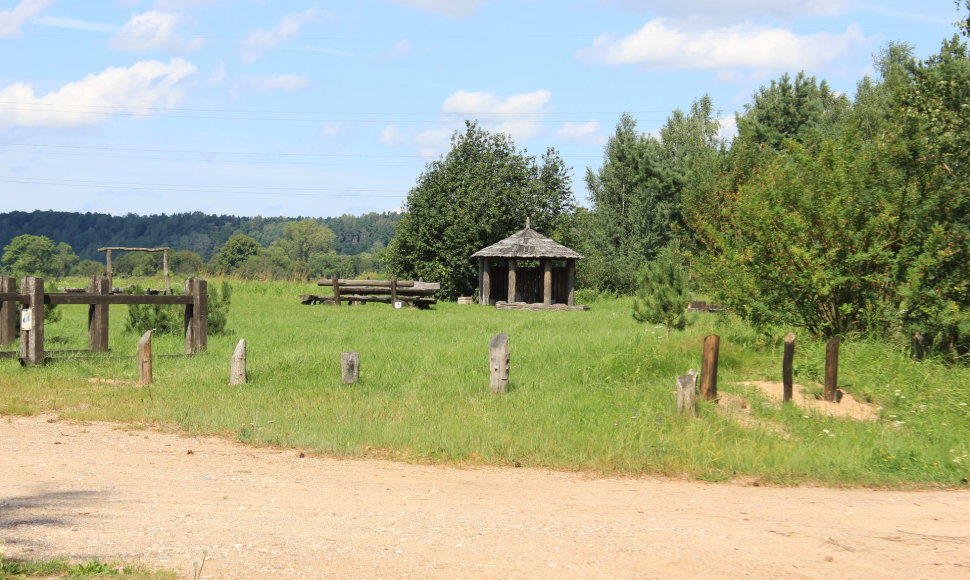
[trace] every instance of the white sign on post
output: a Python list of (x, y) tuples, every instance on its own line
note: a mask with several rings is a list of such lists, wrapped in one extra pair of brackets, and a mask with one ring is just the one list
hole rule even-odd
[(395, 301), (393, 305), (395, 309), (399, 309), (402, 308), (403, 304), (401, 301)]
[(21, 331), (33, 331), (33, 325), (31, 311), (28, 307), (24, 309), (22, 309), (21, 314), (20, 327)]

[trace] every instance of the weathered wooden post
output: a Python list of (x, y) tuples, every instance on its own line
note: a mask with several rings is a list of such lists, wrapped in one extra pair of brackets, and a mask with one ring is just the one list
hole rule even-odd
[(185, 349), (188, 354), (195, 354), (205, 351), (207, 347), (208, 312), (207, 289), (207, 281), (196, 278), (190, 278), (184, 281), (184, 293), (193, 297), (192, 303), (186, 305), (184, 318), (185, 338)]
[[(89, 304), (88, 323), (89, 336), (88, 341), (88, 348), (95, 352), (105, 352), (109, 350), (109, 304)], [(109, 295), (111, 290), (109, 277), (105, 276), (93, 276), (90, 281), (88, 289), (89, 293), (100, 295)]]
[[(9, 299), (0, 301), (0, 346), (6, 346), (14, 342), (16, 338), (16, 328), (17, 318), (19, 314), (17, 306), (17, 301), (12, 296), (8, 296)], [(16, 294), (17, 290), (16, 278), (9, 276), (0, 276), (0, 293), (5, 294)]]
[(147, 386), (151, 384), (153, 379), (151, 339), (152, 329), (145, 332), (138, 342), (136, 349), (136, 357), (138, 369), (138, 385)]
[(795, 348), (795, 342), (796, 336), (792, 331), (785, 336), (784, 343), (783, 361), (782, 368), (783, 390), (783, 403), (791, 402), (793, 394), (793, 360)]
[(508, 278), (507, 301), (508, 303), (512, 303), (516, 302), (518, 297), (517, 286), (517, 264), (515, 259), (508, 259)]
[(543, 303), (547, 306), (552, 304), (553, 283), (552, 274), (552, 268), (553, 264), (551, 259), (543, 259)]
[(571, 258), (567, 260), (567, 306), (575, 306), (575, 291), (576, 269), (576, 259)]
[(230, 386), (235, 386), (247, 383), (247, 370), (246, 366), (247, 360), (247, 345), (245, 339), (240, 339), (236, 346), (231, 358), (230, 371), (230, 378), (229, 382)]
[(507, 334), (503, 332), (496, 335), (490, 340), (489, 345), (490, 392), (493, 394), (501, 394), (506, 392), (510, 378), (510, 354)]
[(113, 276), (112, 253), (112, 249), (106, 249), (106, 274), (109, 280), (109, 285), (113, 285)]
[(836, 393), (838, 384), (838, 370), (840, 341), (839, 337), (833, 337), (827, 341), (826, 346), (825, 375), (825, 381), (823, 399), (829, 402), (836, 402), (837, 397)]
[(696, 385), (697, 373), (694, 369), (690, 369), (687, 373), (678, 377), (677, 382), (677, 409), (678, 413), (687, 413), (692, 416), (695, 416), (697, 412), (696, 399)]
[(701, 371), (701, 393), (705, 399), (709, 401), (717, 399), (717, 374), (719, 350), (719, 335), (709, 335), (705, 337), (702, 360)]
[(334, 304), (336, 306), (340, 306), (340, 289), (339, 280), (338, 276), (334, 275), (332, 279), (332, 288)]
[(390, 280), (390, 304), (394, 307), (397, 300), (397, 278), (393, 276)]
[(25, 277), (22, 282), (22, 293), (27, 302), (21, 313), (20, 361), (22, 365), (29, 366), (42, 364), (45, 358), (44, 343), (44, 279), (37, 277)]
[(165, 289), (167, 296), (172, 294), (171, 288), (171, 284), (169, 268), (169, 249), (164, 247), (163, 252), (163, 269), (165, 285)]
[(480, 261), (481, 281), (480, 285), (481, 289), (480, 304), (489, 305), (491, 294), (491, 268), (490, 259), (484, 256)]
[(924, 356), (924, 337), (921, 332), (915, 331), (912, 336), (911, 351), (911, 359), (918, 361), (922, 361)]
[(341, 352), (341, 358), (342, 380), (344, 384), (353, 384), (359, 382), (360, 362), (359, 352)]

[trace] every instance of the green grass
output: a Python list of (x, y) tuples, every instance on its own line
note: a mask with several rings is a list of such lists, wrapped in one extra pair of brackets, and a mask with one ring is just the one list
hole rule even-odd
[[(774, 404), (739, 382), (780, 378), (781, 335), (765, 338), (728, 315), (695, 315), (689, 330), (667, 334), (664, 329), (634, 322), (629, 299), (597, 299), (589, 312), (500, 311), (475, 305), (440, 304), (431, 310), (395, 309), (379, 304), (351, 307), (303, 306), (296, 295), (321, 292), (315, 285), (286, 282), (235, 282), (228, 336), (209, 336), (209, 352), (193, 358), (155, 358), (155, 383), (147, 388), (112, 381), (137, 379), (134, 359), (117, 356), (73, 358), (38, 368), (21, 368), (15, 360), (0, 360), (0, 414), (56, 413), (66, 419), (148, 423), (198, 434), (220, 434), (253, 444), (298, 448), (313, 453), (343, 456), (374, 456), (425, 462), (511, 464), (618, 474), (673, 474), (709, 480), (749, 478), (771, 483), (926, 487), (964, 485), (970, 470), (970, 368), (909, 360), (906, 353), (889, 344), (849, 339), (841, 346), (840, 385), (852, 394), (882, 407), (881, 421), (865, 423), (833, 418)], [(742, 425), (702, 402), (699, 420), (675, 414), (675, 377), (698, 365), (704, 335), (721, 335), (719, 391), (744, 396), (755, 419)], [(487, 342), (497, 332), (509, 333), (511, 354), (510, 392), (498, 397), (488, 394)], [(47, 329), (49, 348), (83, 348), (86, 344), (86, 306), (63, 307), (63, 320)], [(825, 345), (800, 336), (796, 356), (796, 381), (809, 382), (821, 376)], [(241, 387), (228, 387), (229, 358), (239, 337), (248, 339), (249, 383)], [(123, 333), (125, 307), (111, 308), (111, 355), (133, 355), (138, 336)], [(340, 384), (340, 352), (361, 352), (361, 382), (351, 386)], [(158, 336), (152, 340), (155, 355), (182, 353), (182, 337)]]
[(141, 567), (115, 563), (107, 563), (96, 559), (73, 564), (61, 559), (47, 560), (30, 560), (10, 559), (0, 556), (0, 578), (6, 579), (31, 578), (57, 578), (94, 580), (99, 579), (122, 578), (129, 580), (171, 580), (176, 578), (176, 573), (169, 571), (151, 571)]

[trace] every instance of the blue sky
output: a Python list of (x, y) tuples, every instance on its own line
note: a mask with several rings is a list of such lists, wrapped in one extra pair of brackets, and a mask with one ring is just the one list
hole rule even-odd
[(369, 0), (350, 2), (241, 0), (0, 0), (0, 188), (4, 211), (58, 210), (148, 214), (193, 211), (251, 216), (330, 216), (399, 209), (428, 162), (447, 152), (452, 133), (474, 118), (489, 130), (509, 132), (518, 147), (537, 155), (554, 146), (573, 169), (573, 190), (578, 202), (586, 202), (585, 171), (601, 165), (603, 146), (623, 111), (632, 113), (643, 131), (655, 132), (674, 108), (688, 109), (694, 99), (709, 93), (724, 120), (723, 131), (730, 136), (734, 115), (760, 86), (786, 72), (804, 71), (851, 95), (858, 80), (871, 72), (872, 55), (892, 41), (910, 42), (920, 58), (936, 52), (960, 15), (952, 0), (891, 0), (864, 2), (845, 0)]

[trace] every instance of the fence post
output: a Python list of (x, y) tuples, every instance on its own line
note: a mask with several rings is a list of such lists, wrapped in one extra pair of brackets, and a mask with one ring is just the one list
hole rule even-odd
[(717, 374), (719, 350), (719, 335), (709, 335), (705, 337), (702, 360), (701, 373), (701, 393), (705, 399), (709, 401), (717, 399)]
[[(89, 332), (88, 343), (88, 348), (95, 352), (105, 352), (109, 350), (109, 304), (90, 304), (88, 315), (88, 328)], [(92, 276), (87, 292), (99, 295), (108, 295), (110, 291), (110, 279), (106, 276)]]
[(696, 402), (696, 383), (697, 373), (694, 369), (690, 369), (687, 373), (678, 377), (677, 382), (677, 410), (680, 414), (685, 412), (694, 417), (697, 411)]
[(490, 340), (489, 345), (490, 390), (491, 394), (500, 394), (506, 392), (509, 383), (510, 367), (510, 354), (507, 334), (503, 332), (496, 335)]
[(826, 346), (825, 375), (825, 381), (823, 399), (829, 402), (836, 402), (837, 395), (836, 394), (838, 383), (838, 370), (840, 341), (839, 337), (833, 337), (827, 341)]
[(922, 361), (924, 356), (924, 335), (918, 331), (915, 331), (912, 336), (911, 351), (911, 359), (918, 361)]
[(229, 385), (234, 386), (247, 383), (247, 371), (246, 366), (247, 360), (247, 344), (245, 339), (240, 339), (236, 346), (231, 359)]
[(21, 319), (20, 361), (22, 365), (38, 365), (43, 363), (45, 358), (44, 341), (44, 279), (37, 277), (25, 277), (22, 282), (22, 291), (29, 304), (23, 309)]
[[(6, 346), (12, 343), (16, 338), (16, 326), (18, 313), (17, 300), (0, 301), (0, 346)], [(17, 288), (16, 278), (9, 276), (0, 276), (0, 293), (17, 293)]]
[(153, 379), (151, 339), (152, 329), (145, 332), (138, 342), (136, 349), (136, 357), (138, 369), (138, 384), (146, 386), (151, 384)]
[(208, 312), (207, 289), (207, 281), (196, 278), (185, 279), (184, 287), (185, 293), (193, 297), (193, 302), (185, 306), (185, 351), (190, 354), (195, 354), (205, 351), (207, 347)]
[(340, 292), (339, 277), (335, 274), (332, 279), (332, 289), (334, 304), (336, 306), (340, 306)]
[(397, 300), (397, 276), (390, 278), (390, 303), (393, 308)]
[(351, 384), (359, 382), (359, 373), (360, 367), (359, 352), (341, 352), (341, 360), (342, 380), (344, 384)]
[(796, 336), (793, 332), (789, 332), (785, 337), (784, 342), (784, 349), (782, 369), (783, 389), (783, 403), (791, 402), (793, 394), (793, 360), (795, 348), (795, 342)]

